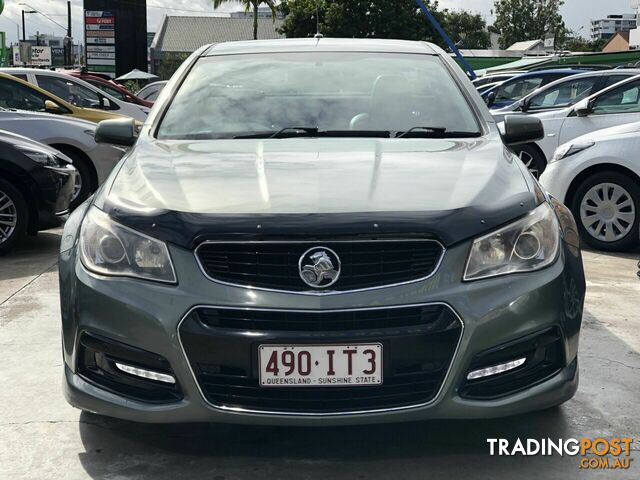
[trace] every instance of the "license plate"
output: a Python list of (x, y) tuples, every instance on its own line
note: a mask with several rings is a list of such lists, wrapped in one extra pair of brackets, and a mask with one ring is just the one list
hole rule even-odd
[(359, 344), (357, 345), (263, 345), (259, 346), (260, 374), (260, 386), (265, 387), (350, 387), (379, 385), (383, 383), (382, 371), (383, 367), (382, 344)]

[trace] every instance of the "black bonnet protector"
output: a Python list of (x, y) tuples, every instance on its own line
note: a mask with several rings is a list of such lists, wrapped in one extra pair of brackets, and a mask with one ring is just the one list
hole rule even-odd
[(460, 209), (441, 211), (386, 212), (296, 214), (200, 214), (166, 211), (149, 215), (136, 212), (121, 205), (116, 205), (107, 199), (100, 207), (117, 222), (153, 237), (190, 250), (205, 240), (306, 240), (374, 238), (432, 238), (440, 240), (447, 247), (478, 236), (502, 226), (534, 209), (540, 203), (533, 192), (523, 192), (500, 200), (498, 204), (465, 207)]

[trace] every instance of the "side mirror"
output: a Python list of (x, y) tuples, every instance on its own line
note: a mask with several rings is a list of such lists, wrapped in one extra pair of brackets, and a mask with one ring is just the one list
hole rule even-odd
[(105, 97), (101, 96), (100, 99), (100, 104), (102, 109), (109, 110), (111, 109), (111, 102)]
[(527, 112), (530, 108), (530, 102), (529, 100), (521, 99), (519, 103), (519, 110), (523, 112)]
[(46, 101), (45, 99), (44, 106), (45, 112), (54, 114), (58, 114), (62, 113), (62, 110), (60, 106), (55, 102), (51, 100), (47, 99)]
[(577, 103), (574, 109), (575, 114), (580, 117), (584, 117), (588, 116), (593, 112), (593, 108), (591, 103), (588, 99), (584, 99)]
[(490, 107), (494, 105), (496, 97), (496, 95), (495, 91), (490, 91), (485, 98), (485, 102), (488, 107)]
[(95, 133), (95, 142), (102, 143), (112, 144), (129, 147), (133, 145), (137, 139), (140, 124), (133, 119), (129, 118), (105, 120), (98, 123)]
[(505, 117), (503, 140), (507, 146), (514, 146), (538, 141), (544, 139), (544, 128), (541, 120), (534, 116), (526, 115), (510, 115)]

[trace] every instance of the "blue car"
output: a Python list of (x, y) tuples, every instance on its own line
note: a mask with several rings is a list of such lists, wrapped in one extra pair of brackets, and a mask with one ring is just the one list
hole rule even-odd
[(572, 69), (558, 69), (556, 70), (548, 70), (529, 72), (516, 76), (497, 85), (481, 94), (483, 98), (491, 110), (503, 108), (511, 105), (529, 94), (535, 90), (562, 78), (572, 75), (585, 72), (584, 70)]

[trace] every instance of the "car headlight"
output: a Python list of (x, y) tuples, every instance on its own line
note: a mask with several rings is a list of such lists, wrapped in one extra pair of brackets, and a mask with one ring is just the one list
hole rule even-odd
[(560, 228), (558, 220), (553, 210), (548, 203), (544, 202), (534, 210), (524, 217), (509, 225), (474, 241), (469, 256), (464, 276), (465, 281), (477, 280), (507, 274), (539, 270), (553, 263), (557, 256), (560, 244)]
[(573, 143), (568, 143), (561, 146), (556, 150), (553, 157), (549, 163), (555, 162), (571, 156), (581, 152), (595, 145), (595, 142), (590, 140), (586, 140), (582, 141), (578, 141)]
[(38, 164), (49, 167), (60, 167), (61, 165), (60, 158), (52, 152), (46, 150), (42, 150), (35, 148), (23, 146), (17, 146), (16, 148), (22, 153)]
[(92, 206), (83, 221), (80, 234), (79, 246), (82, 263), (89, 271), (108, 276), (123, 276), (140, 278), (148, 280), (171, 283), (176, 283), (175, 273), (167, 247), (165, 243), (150, 237), (112, 221), (107, 214)]

